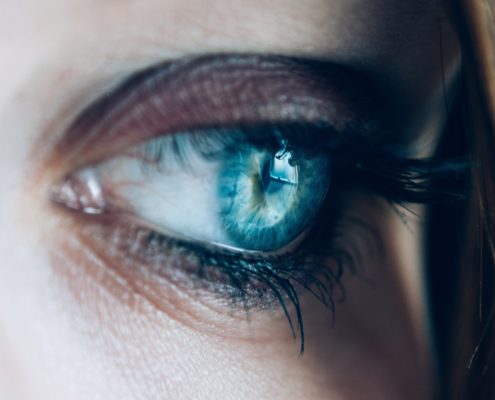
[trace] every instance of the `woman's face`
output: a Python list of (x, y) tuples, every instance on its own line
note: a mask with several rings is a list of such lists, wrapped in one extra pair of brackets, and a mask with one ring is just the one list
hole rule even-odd
[[(369, 0), (180, 0), (111, 1), (51, 0), (3, 1), (0, 22), (3, 32), (0, 42), (0, 189), (0, 399), (421, 399), (432, 395), (434, 374), (422, 272), (423, 208), (410, 205), (415, 215), (384, 200), (383, 179), (366, 173), (384, 161), (379, 150), (393, 150), (409, 156), (431, 155), (453, 94), (461, 53), (444, 11), (435, 1)], [(219, 154), (207, 157), (193, 149), (199, 137)], [(130, 75), (154, 65), (161, 66), (129, 81)], [(124, 81), (126, 86), (97, 103), (100, 98)], [(304, 353), (300, 355), (301, 329), (299, 309), (304, 329)], [(282, 303), (296, 331), (294, 340)], [(178, 146), (190, 167), (174, 153)]]

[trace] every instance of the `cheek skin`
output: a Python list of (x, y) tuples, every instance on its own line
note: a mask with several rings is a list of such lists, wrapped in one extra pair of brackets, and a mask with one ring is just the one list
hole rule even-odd
[[(344, 398), (372, 398), (368, 393), (375, 393), (377, 399), (418, 399), (428, 391), (428, 370), (420, 357), (409, 312), (396, 275), (404, 260), (394, 257), (387, 243), (383, 252), (369, 254), (358, 275), (345, 277), (343, 283), (347, 300), (338, 304), (334, 324), (331, 314), (317, 301), (305, 297), (303, 308), (306, 331), (306, 350), (303, 357), (299, 356), (297, 343), (293, 343), (287, 324), (281, 312), (272, 311), (250, 314), (248, 323), (245, 315), (227, 309), (198, 306), (198, 300), (182, 289), (165, 290), (158, 305), (149, 295), (149, 291), (136, 292), (131, 276), (123, 277), (117, 266), (113, 267), (91, 248), (91, 244), (82, 242), (77, 225), (67, 223), (67, 216), (48, 210), (51, 214), (47, 232), (60, 232), (52, 241), (50, 256), (56, 277), (56, 288), (62, 293), (69, 293), (68, 301), (61, 311), (83, 337), (81, 341), (89, 354), (100, 354), (108, 368), (104, 371), (105, 379), (122, 381), (131, 398), (168, 398), (185, 399), (202, 397), (221, 398), (227, 393), (235, 393), (236, 398), (321, 399), (337, 396)], [(395, 214), (380, 201), (358, 197), (352, 204), (353, 213), (377, 227), (381, 235), (393, 237), (399, 233)]]

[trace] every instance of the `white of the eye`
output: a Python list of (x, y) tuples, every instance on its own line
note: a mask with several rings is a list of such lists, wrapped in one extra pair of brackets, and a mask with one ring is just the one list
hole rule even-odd
[[(161, 229), (167, 234), (230, 246), (234, 245), (227, 236), (219, 218), (219, 195), (217, 191), (217, 178), (220, 172), (221, 161), (207, 160), (193, 152), (189, 152), (186, 165), (179, 162), (172, 153), (159, 165), (144, 165), (142, 148), (138, 148), (128, 154), (117, 157), (79, 172), (77, 177), (80, 181), (87, 177), (93, 177), (85, 182), (92, 187), (99, 186), (109, 198), (105, 199), (108, 203), (116, 202), (125, 204), (133, 214), (152, 225)], [(98, 186), (94, 181), (97, 176)]]

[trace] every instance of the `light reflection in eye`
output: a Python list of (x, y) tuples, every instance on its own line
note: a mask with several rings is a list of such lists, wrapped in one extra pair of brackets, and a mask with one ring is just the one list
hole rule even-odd
[[(277, 182), (285, 184), (297, 185), (297, 168), (291, 165), (290, 162), (291, 159), (290, 154), (286, 149), (286, 143), (283, 143), (284, 148), (276, 153), (271, 159), (267, 166), (266, 173), (268, 175), (269, 181), (273, 183)], [(265, 172), (262, 174), (265, 180)], [(270, 185), (266, 185), (267, 188)]]

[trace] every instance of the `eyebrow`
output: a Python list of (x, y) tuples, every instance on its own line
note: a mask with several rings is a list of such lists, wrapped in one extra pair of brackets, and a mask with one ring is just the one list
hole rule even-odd
[(113, 90), (96, 100), (76, 118), (61, 140), (57, 152), (75, 160), (81, 158), (95, 160), (110, 151), (123, 150), (133, 144), (167, 134), (211, 127), (232, 127), (274, 124), (302, 123), (328, 127), (341, 134), (358, 131), (370, 136), (378, 135), (380, 97), (377, 89), (366, 76), (348, 67), (327, 61), (272, 55), (242, 54), (220, 54), (184, 58), (151, 67), (130, 76)]

